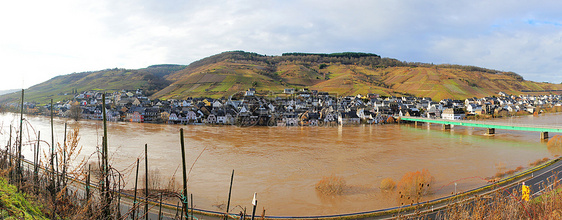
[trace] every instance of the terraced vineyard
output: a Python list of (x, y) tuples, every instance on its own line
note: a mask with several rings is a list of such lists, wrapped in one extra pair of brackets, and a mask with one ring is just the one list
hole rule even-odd
[[(496, 95), (500, 91), (510, 94), (522, 94), (524, 90), (536, 91), (553, 90), (562, 90), (562, 85), (527, 81), (517, 74), (470, 66), (409, 63), (387, 58), (382, 58), (375, 54), (356, 53), (316, 54), (291, 53), (280, 56), (267, 56), (240, 51), (233, 51), (219, 54), (196, 61), (189, 65), (157, 65), (137, 70), (117, 69), (78, 73), (60, 76), (32, 87), (26, 93), (27, 100), (44, 103), (51, 98), (56, 100), (70, 99), (76, 90), (100, 90), (111, 91), (125, 89), (132, 90), (141, 88), (153, 99), (183, 99), (189, 97), (209, 97), (214, 98), (227, 97), (235, 93), (254, 87), (258, 94), (280, 93), (284, 88), (308, 89), (334, 93), (340, 95), (352, 95), (372, 93), (383, 95), (430, 97), (437, 101), (444, 98), (461, 99), (472, 97), (480, 97)], [(0, 102), (12, 102), (20, 97), (16, 94), (0, 96)]]

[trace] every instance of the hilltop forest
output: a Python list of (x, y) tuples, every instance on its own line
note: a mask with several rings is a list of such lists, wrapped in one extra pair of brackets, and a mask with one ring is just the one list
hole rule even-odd
[[(187, 65), (174, 65), (170, 64), (156, 65), (140, 69), (110, 69), (57, 76), (43, 83), (34, 86), (26, 90), (26, 100), (45, 103), (51, 98), (58, 101), (72, 98), (73, 93), (89, 90), (115, 91), (123, 89), (130, 90), (143, 89), (146, 95), (153, 99), (184, 99), (188, 97), (207, 97), (216, 98), (225, 97), (254, 87), (259, 95), (280, 94), (284, 88), (306, 88), (340, 95), (352, 95), (372, 93), (383, 95), (430, 97), (436, 100), (445, 98), (462, 99), (469, 97), (481, 97), (494, 95), (501, 91), (511, 94), (521, 94), (527, 92), (545, 92), (562, 90), (562, 85), (527, 81), (515, 73), (470, 66), (444, 64), (438, 65), (400, 61), (392, 58), (383, 58), (377, 54), (348, 52), (327, 54), (301, 53), (285, 53), (280, 56), (270, 56), (241, 51), (228, 51), (199, 60)], [(20, 99), (17, 93), (0, 96), (0, 102), (13, 102)]]

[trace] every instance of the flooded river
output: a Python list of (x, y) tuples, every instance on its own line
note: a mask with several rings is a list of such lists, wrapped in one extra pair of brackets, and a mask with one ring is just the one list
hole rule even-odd
[[(144, 158), (144, 144), (148, 145), (149, 171), (158, 173), (163, 185), (175, 174), (178, 184), (182, 177), (179, 129), (183, 128), (185, 132), (187, 167), (192, 169), (189, 178), (189, 192), (194, 194), (196, 207), (211, 210), (217, 210), (226, 203), (231, 172), (235, 170), (231, 207), (231, 212), (239, 213), (241, 207), (247, 207), (250, 211), (253, 193), (258, 192), (258, 214), (265, 207), (267, 215), (292, 216), (339, 214), (381, 209), (399, 205), (396, 194), (381, 192), (379, 188), (382, 179), (391, 178), (398, 182), (402, 176), (408, 172), (427, 169), (435, 179), (431, 194), (423, 199), (430, 199), (452, 194), (456, 182), (458, 191), (464, 191), (486, 184), (483, 178), (490, 177), (502, 169), (509, 170), (521, 166), (528, 168), (529, 163), (545, 157), (553, 158), (557, 152), (549, 152), (545, 142), (539, 141), (539, 132), (531, 132), (496, 130), (496, 135), (487, 136), (485, 129), (477, 128), (455, 127), (450, 131), (443, 131), (439, 125), (423, 125), (416, 128), (411, 125), (390, 125), (342, 127), (246, 127), (224, 126), (189, 126), (125, 123), (108, 123), (109, 148), (112, 165), (126, 174), (128, 189), (133, 187), (133, 168), (137, 158)], [(55, 118), (55, 142), (63, 142), (64, 123), (68, 121), (69, 129), (79, 126), (80, 130), (81, 157), (90, 157), (101, 143), (102, 125), (101, 121), (71, 121)], [(341, 196), (325, 196), (316, 192), (315, 185), (321, 179), (332, 175), (343, 178), (348, 188)], [(562, 114), (548, 114), (548, 115), (501, 119), (510, 123), (537, 124), (562, 124)], [(40, 116), (24, 116), (28, 124), (24, 128), (25, 133), (32, 128), (41, 131), (41, 139), (51, 143), (49, 118)], [(19, 125), (19, 115), (7, 114), (0, 115), (2, 136), (0, 142), (3, 147), (6, 143), (10, 124)], [(25, 158), (32, 158), (32, 146), (24, 146)], [(47, 144), (41, 144), (42, 149), (48, 148)], [(145, 163), (141, 163), (141, 173)]]

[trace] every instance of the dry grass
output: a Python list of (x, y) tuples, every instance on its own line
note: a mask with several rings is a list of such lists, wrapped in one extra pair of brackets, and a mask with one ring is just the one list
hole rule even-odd
[(548, 113), (553, 113), (562, 112), (562, 106), (551, 106), (553, 107), (548, 107), (544, 108), (543, 106), (543, 110)]
[(530, 166), (532, 167), (537, 166), (546, 162), (549, 161), (549, 158), (545, 157), (546, 158), (539, 159), (533, 162), (529, 163), (529, 167)]
[(323, 177), (316, 185), (315, 189), (320, 193), (324, 195), (342, 195), (347, 187), (346, 182), (342, 177), (338, 177), (333, 175), (328, 177)]
[(391, 178), (386, 178), (381, 181), (380, 188), (381, 190), (390, 191), (395, 189), (396, 187), (396, 182)]
[[(517, 167), (517, 168), (505, 171), (500, 171), (496, 172), (496, 173), (493, 178), (488, 178), (491, 179), (498, 179), (506, 176), (510, 176), (518, 172), (523, 170), (525, 168), (522, 166)], [(547, 160), (548, 162), (548, 157)], [(542, 161), (541, 159), (540, 161)]]
[(458, 203), (452, 202), (438, 218), (447, 219), (550, 219), (562, 219), (562, 188), (557, 187), (557, 179), (552, 182), (542, 187), (547, 190), (538, 197), (527, 202), (521, 200), (521, 192), (520, 187), (511, 192), (504, 191), (500, 190), (489, 195), (483, 196), (475, 196), (471, 198), (461, 198), (471, 200), (473, 203), (464, 202)]
[[(503, 177), (512, 175), (523, 170), (525, 168), (522, 166), (518, 166), (517, 168), (509, 170), (506, 170), (504, 165), (500, 167), (497, 167), (498, 170), (494, 176), (489, 177), (485, 178), (488, 182), (494, 182), (498, 181)], [(502, 164), (501, 162), (500, 164)]]
[(525, 210), (518, 201), (518, 194), (514, 192), (513, 196), (508, 197), (499, 192), (492, 195), (482, 196), (476, 196), (472, 198), (473, 204), (465, 202), (459, 203), (451, 203), (440, 217), (443, 219), (526, 219)]
[(475, 114), (477, 115), (466, 116), (467, 120), (481, 120), (492, 119), (493, 117), (493, 115), (489, 114)]
[(421, 170), (423, 171), (418, 171), (406, 173), (399, 182), (397, 187), (401, 195), (410, 196), (415, 196), (420, 197), (424, 195), (429, 193), (434, 177), (432, 177), (429, 171), (425, 169)]

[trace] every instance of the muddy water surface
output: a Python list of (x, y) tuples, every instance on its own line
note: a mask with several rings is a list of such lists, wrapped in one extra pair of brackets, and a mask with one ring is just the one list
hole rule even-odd
[[(548, 150), (545, 142), (539, 141), (539, 133), (497, 130), (494, 136), (485, 136), (485, 129), (475, 128), (455, 127), (450, 131), (442, 131), (439, 125), (414, 127), (407, 125), (364, 126), (350, 127), (274, 127), (190, 126), (123, 123), (109, 123), (109, 146), (113, 166), (125, 173), (128, 180), (127, 188), (132, 188), (133, 166), (137, 157), (143, 158), (144, 144), (148, 145), (149, 171), (158, 173), (164, 183), (175, 174), (177, 180), (181, 180), (181, 161), (179, 129), (183, 128), (185, 132), (187, 167), (193, 167), (189, 176), (189, 191), (194, 194), (196, 207), (211, 210), (217, 210), (226, 203), (231, 171), (235, 170), (231, 207), (236, 214), (242, 206), (250, 208), (254, 191), (258, 193), (259, 209), (265, 208), (268, 215), (292, 216), (338, 214), (381, 209), (399, 205), (396, 194), (381, 192), (378, 188), (382, 179), (391, 178), (398, 182), (403, 175), (408, 172), (426, 169), (435, 177), (431, 195), (424, 198), (430, 199), (452, 194), (455, 182), (459, 192), (487, 184), (482, 178), (490, 177), (500, 170), (514, 169), (519, 166), (528, 167), (530, 162), (546, 157), (553, 158), (555, 153)], [(81, 157), (88, 157), (95, 153), (103, 132), (100, 121), (68, 121), (69, 129), (78, 126), (80, 130)], [(342, 196), (324, 196), (316, 192), (315, 184), (324, 177), (333, 175), (340, 177), (346, 181), (347, 187)], [(521, 117), (501, 120), (516, 124), (562, 124), (562, 114), (551, 114), (535, 117)], [(49, 117), (26, 116), (27, 125), (24, 129), (24, 134), (32, 128), (41, 131), (41, 139), (50, 142)], [(5, 145), (10, 124), (17, 125), (20, 117), (12, 114), (2, 114), (0, 118), (2, 137), (0, 144)], [(55, 119), (56, 142), (62, 142), (65, 119)], [(26, 158), (31, 158), (31, 146), (24, 146)], [(144, 170), (143, 162), (140, 170)]]

